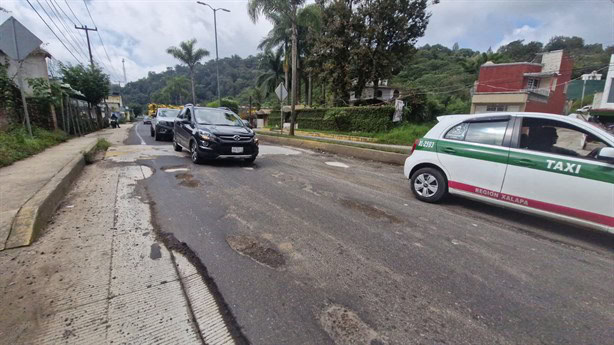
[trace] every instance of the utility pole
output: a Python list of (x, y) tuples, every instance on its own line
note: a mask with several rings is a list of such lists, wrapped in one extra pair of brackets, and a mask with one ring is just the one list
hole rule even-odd
[(92, 53), (91, 48), (89, 37), (89, 31), (98, 31), (97, 28), (91, 29), (93, 28), (88, 28), (87, 25), (83, 26), (84, 27), (79, 27), (75, 25), (75, 28), (79, 30), (83, 30), (86, 32), (86, 36), (87, 40), (89, 54), (91, 66), (94, 66), (93, 57)]
[(216, 64), (217, 86), (217, 90), (219, 106), (221, 107), (222, 106), (220, 89), (219, 80), (219, 62), (218, 49), (217, 32), (216, 17), (216, 13), (219, 9), (226, 12), (230, 12), (230, 10), (223, 8), (214, 8), (208, 4), (200, 1), (197, 1), (197, 3), (202, 5), (207, 6), (213, 11), (214, 17), (214, 30), (215, 34), (216, 56)]
[(123, 71), (124, 83), (125, 85), (127, 82), (126, 73), (125, 64), (125, 60), (126, 59), (122, 58)]

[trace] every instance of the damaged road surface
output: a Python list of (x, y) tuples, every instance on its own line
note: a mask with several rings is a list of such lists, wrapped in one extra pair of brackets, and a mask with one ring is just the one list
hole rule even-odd
[(241, 330), (251, 344), (370, 344), (603, 344), (611, 342), (614, 311), (612, 288), (614, 281), (613, 238), (609, 236), (459, 199), (451, 199), (440, 205), (421, 204), (413, 198), (399, 167), (304, 150), (261, 144), (259, 157), (253, 165), (230, 161), (193, 165), (185, 153), (155, 157), (141, 161), (156, 170), (154, 175), (143, 183), (151, 200), (157, 227), (172, 234), (177, 241), (186, 244), (204, 266)]

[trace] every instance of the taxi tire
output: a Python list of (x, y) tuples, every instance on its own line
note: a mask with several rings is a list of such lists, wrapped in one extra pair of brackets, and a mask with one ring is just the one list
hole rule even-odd
[[(429, 167), (418, 169), (413, 175), (410, 180), (410, 187), (416, 198), (422, 201), (432, 203), (436, 203), (440, 201), (447, 195), (448, 189), (447, 180), (444, 175), (440, 170)], [(437, 185), (437, 191), (433, 195), (429, 196), (424, 196), (419, 194), (415, 187), (415, 182), (418, 177), (425, 174), (432, 176), (436, 179)]]

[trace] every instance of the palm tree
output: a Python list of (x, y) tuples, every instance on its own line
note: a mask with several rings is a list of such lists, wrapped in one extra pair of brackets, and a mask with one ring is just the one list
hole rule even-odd
[(290, 135), (294, 135), (294, 127), (296, 119), (296, 113), (295, 109), (297, 98), (297, 15), (298, 7), (303, 4), (306, 0), (248, 0), (248, 13), (253, 22), (257, 22), (259, 15), (263, 15), (268, 19), (272, 21), (275, 16), (283, 16), (291, 22), (292, 59), (291, 108), (291, 116)]
[(278, 85), (278, 81), (282, 78), (284, 71), (282, 63), (282, 49), (281, 47), (275, 52), (268, 50), (263, 54), (260, 67), (264, 71), (257, 77), (257, 85), (265, 91), (265, 97), (268, 97)]
[(209, 51), (201, 48), (195, 49), (196, 39), (192, 39), (187, 41), (182, 41), (178, 47), (171, 46), (166, 50), (168, 54), (172, 55), (172, 56), (188, 66), (190, 73), (191, 82), (192, 100), (193, 104), (196, 104), (195, 89), (194, 74), (194, 70), (197, 63), (205, 57), (209, 55)]

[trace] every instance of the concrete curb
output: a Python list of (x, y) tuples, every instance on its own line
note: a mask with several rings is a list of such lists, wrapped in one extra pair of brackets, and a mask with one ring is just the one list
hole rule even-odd
[(318, 150), (355, 157), (362, 159), (397, 165), (403, 165), (407, 157), (407, 154), (396, 153), (371, 149), (361, 148), (347, 145), (337, 144), (311, 140), (307, 140), (295, 138), (290, 138), (267, 135), (263, 133), (259, 133), (259, 139), (263, 142), (279, 144), (314, 150)]
[(7, 249), (30, 245), (47, 222), (51, 218), (60, 202), (67, 192), (74, 181), (86, 165), (84, 154), (92, 151), (96, 146), (98, 139), (93, 138), (91, 143), (86, 146), (84, 150), (80, 152), (64, 167), (56, 174), (39, 190), (21, 207), (13, 219), (11, 229), (4, 249)]

